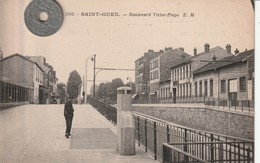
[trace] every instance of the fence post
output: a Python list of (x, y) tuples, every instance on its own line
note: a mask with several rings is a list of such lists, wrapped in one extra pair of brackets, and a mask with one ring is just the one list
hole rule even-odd
[(167, 142), (170, 142), (170, 136), (169, 129), (169, 125), (167, 123)]
[(147, 119), (145, 119), (145, 152), (147, 152)]
[(223, 143), (220, 142), (219, 147), (219, 159), (218, 157), (219, 163), (223, 163), (223, 152), (224, 154), (223, 147)]
[(247, 150), (247, 162), (250, 163), (250, 147), (248, 147)]
[(156, 122), (154, 122), (154, 159), (157, 160), (157, 141), (156, 128)]
[[(214, 161), (214, 148), (211, 144), (211, 161)], [(214, 137), (212, 133), (210, 134), (211, 142), (215, 141), (214, 140)]]
[[(187, 143), (188, 142), (187, 135), (187, 129), (184, 129), (184, 142)], [(188, 148), (186, 143), (184, 146), (184, 152), (188, 152)], [(185, 155), (184, 157), (184, 161), (187, 162), (188, 160), (188, 156)]]
[(138, 116), (137, 118), (138, 122), (137, 120), (137, 124), (138, 138), (138, 146), (140, 146), (140, 117)]

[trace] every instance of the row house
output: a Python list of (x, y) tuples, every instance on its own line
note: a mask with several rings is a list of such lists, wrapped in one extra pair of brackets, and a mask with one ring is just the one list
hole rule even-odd
[[(194, 83), (194, 89), (196, 97), (202, 97), (206, 98), (206, 102), (213, 102), (213, 105), (236, 106), (246, 106), (250, 105), (253, 106), (254, 94), (254, 50), (247, 50), (241, 53), (232, 56), (226, 57), (219, 60), (215, 58), (209, 63), (203, 67), (197, 70), (193, 73)], [(234, 52), (238, 53), (238, 51)]]
[(150, 71), (150, 63), (151, 59), (157, 56), (158, 56), (164, 52), (163, 50), (157, 51), (159, 52), (155, 52), (152, 50), (148, 50), (148, 52), (144, 53), (144, 55), (136, 60), (135, 63), (135, 92), (137, 92), (133, 95), (133, 99), (138, 100), (146, 100), (149, 92)]
[[(171, 63), (169, 66), (171, 70), (171, 89), (172, 99), (173, 103), (193, 100), (196, 95), (197, 91), (196, 93), (197, 87), (202, 83), (194, 83), (193, 80), (193, 72), (208, 64), (211, 60), (212, 58), (216, 58), (221, 59), (225, 57), (232, 56), (231, 51), (231, 46), (228, 44), (225, 49), (222, 48), (218, 46), (211, 49), (210, 50), (210, 46), (207, 42), (204, 46), (204, 52), (197, 54), (197, 50), (198, 49), (194, 48), (194, 54), (195, 55), (191, 56), (184, 57)], [(209, 85), (212, 85), (211, 81), (209, 81)]]
[(190, 55), (184, 52), (184, 48), (178, 48), (172, 49), (171, 47), (169, 48), (165, 48), (165, 52), (154, 58), (150, 60), (150, 81), (149, 85), (150, 89), (149, 94), (149, 101), (152, 102), (164, 102), (160, 100), (166, 99), (171, 97), (170, 92), (170, 84), (169, 80), (171, 77), (171, 71), (169, 67), (168, 66), (172, 61), (179, 60), (183, 58), (189, 57)]
[(0, 66), (2, 71), (0, 73), (0, 87), (1, 95), (0, 100), (2, 103), (13, 102), (22, 102), (39, 103), (39, 99), (42, 95), (40, 91), (39, 91), (41, 86), (43, 85), (43, 70), (38, 64), (31, 60), (19, 54), (15, 54), (1, 59), (0, 62)]
[(58, 78), (56, 76), (56, 71), (54, 71), (54, 67), (47, 63), (46, 62), (46, 58), (45, 58), (41, 56), (28, 56), (29, 59), (37, 63), (43, 70), (43, 85), (40, 89), (40, 92), (41, 90), (43, 96), (41, 97), (40, 98), (40, 103), (43, 104), (47, 104), (51, 103), (52, 100), (58, 96), (57, 87)]

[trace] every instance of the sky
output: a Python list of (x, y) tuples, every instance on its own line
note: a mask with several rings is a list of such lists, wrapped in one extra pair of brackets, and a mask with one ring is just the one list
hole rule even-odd
[[(134, 62), (150, 49), (157, 51), (166, 47), (172, 47), (174, 48), (183, 47), (187, 53), (192, 55), (194, 47), (198, 48), (198, 53), (203, 52), (205, 43), (209, 43), (211, 47), (220, 46), (225, 48), (226, 44), (230, 44), (233, 52), (237, 48), (241, 51), (254, 48), (254, 12), (250, 0), (159, 0), (79, 0), (75, 1), (67, 0), (61, 0), (57, 1), (61, 6), (65, 14), (72, 11), (76, 16), (69, 16), (65, 15), (63, 23), (59, 31), (48, 37), (40, 37), (33, 34), (26, 28), (24, 21), (24, 12), (26, 7), (32, 0), (0, 0), (0, 47), (4, 53), (4, 57), (17, 53), (30, 56), (41, 56), (45, 57), (47, 62), (53, 66), (56, 71), (59, 82), (67, 83), (70, 71), (77, 70), (81, 76), (86, 76), (86, 66), (87, 68), (87, 80), (93, 80), (93, 62), (89, 59), (86, 65), (86, 59), (96, 53), (96, 67), (124, 69), (134, 69)], [(110, 81), (115, 78), (121, 78), (125, 83), (130, 80), (135, 81), (134, 71), (100, 71), (95, 79), (98, 81)], [(116, 12), (121, 16), (81, 16), (81, 12)], [(178, 14), (180, 17), (154, 16), (154, 13), (169, 14), (167, 13)], [(138, 16), (129, 16), (129, 13), (151, 13), (150, 17)], [(88, 91), (93, 83), (88, 82)], [(185, 12), (189, 17), (182, 17)], [(189, 16), (194, 12), (194, 17)]]

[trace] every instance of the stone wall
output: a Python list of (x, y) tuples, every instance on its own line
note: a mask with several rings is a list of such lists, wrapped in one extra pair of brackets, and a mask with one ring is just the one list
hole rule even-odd
[(162, 119), (181, 125), (197, 129), (209, 131), (227, 135), (249, 139), (254, 139), (254, 116), (250, 115), (245, 115), (223, 111), (215, 109), (212, 109), (204, 107), (168, 107), (158, 106), (154, 105), (154, 106), (148, 105), (150, 106), (142, 105), (133, 105), (133, 110), (137, 112), (143, 113), (149, 115)]

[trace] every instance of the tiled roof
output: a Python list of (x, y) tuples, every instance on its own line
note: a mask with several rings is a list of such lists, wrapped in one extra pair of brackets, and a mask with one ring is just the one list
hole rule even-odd
[(219, 46), (215, 46), (217, 47), (212, 48), (209, 53), (203, 52), (198, 54), (194, 56), (190, 56), (183, 59), (180, 59), (175, 61), (170, 64), (169, 63), (169, 68), (173, 68), (185, 63), (192, 61), (194, 58), (205, 55), (206, 54), (212, 54), (218, 52), (219, 50), (223, 50), (224, 49)]
[(236, 63), (244, 61), (248, 56), (253, 55), (254, 55), (254, 49), (246, 51), (245, 51), (235, 56), (232, 56), (226, 57), (216, 62), (214, 62), (210, 63), (199, 69), (193, 72), (195, 73), (192, 74), (196, 74), (201, 73), (207, 71), (213, 70), (218, 68), (230, 65)]

